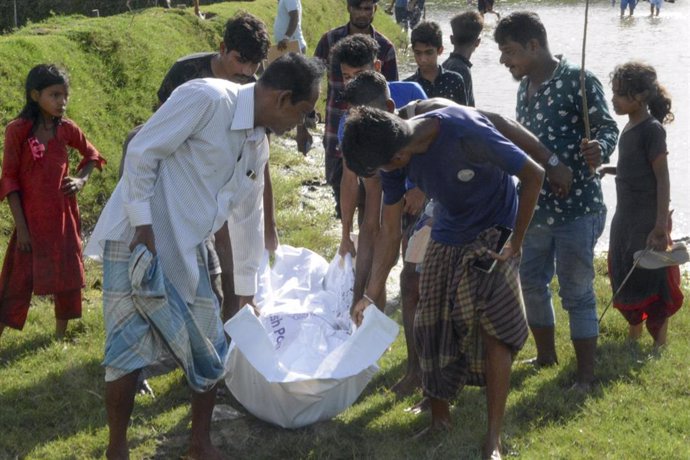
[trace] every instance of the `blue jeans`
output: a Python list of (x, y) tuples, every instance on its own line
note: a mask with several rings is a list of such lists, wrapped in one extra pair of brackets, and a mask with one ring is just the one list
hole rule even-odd
[(629, 7), (631, 12), (635, 9), (636, 5), (636, 0), (621, 0), (620, 7), (621, 5), (621, 11), (623, 11), (627, 8)]
[(564, 309), (568, 312), (571, 339), (585, 339), (599, 336), (595, 296), (593, 286), (594, 274), (593, 261), (595, 245), (605, 226), (606, 210), (599, 213), (586, 215), (566, 224), (551, 226), (532, 224), (525, 235), (522, 249), (523, 253), (520, 269), (520, 275), (529, 327), (555, 327), (555, 320), (550, 283), (555, 273), (558, 277), (560, 289), (559, 293)]

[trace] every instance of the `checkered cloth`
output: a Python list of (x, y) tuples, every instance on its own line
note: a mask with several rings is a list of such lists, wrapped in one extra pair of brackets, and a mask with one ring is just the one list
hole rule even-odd
[(182, 366), (191, 389), (198, 392), (208, 391), (224, 375), (224, 364), (228, 349), (219, 314), (219, 306), (211, 288), (207, 268), (206, 251), (203, 243), (199, 247), (196, 260), (201, 274), (194, 304), (188, 304), (182, 299), (163, 273), (159, 261), (141, 244), (131, 254), (125, 242), (106, 241), (104, 253), (103, 309), (106, 332), (105, 357), (103, 363), (106, 368), (106, 381), (112, 381), (141, 368), (145, 377), (166, 372), (176, 365)]
[(485, 252), (487, 247), (494, 247), (499, 232), (493, 228), (483, 231), (473, 243), (460, 247), (448, 246), (434, 241), (430, 242), (424, 260), (420, 283), (420, 298), (414, 324), (415, 345), (420, 359), (423, 387), (426, 395), (440, 399), (451, 399), (465, 384), (485, 386), (485, 365), (481, 329), (499, 340), (517, 353), (523, 346), (528, 336), (528, 331), (518, 274), (519, 258), (513, 258), (503, 263), (498, 262), (492, 272), (487, 274), (472, 268), (471, 263)]

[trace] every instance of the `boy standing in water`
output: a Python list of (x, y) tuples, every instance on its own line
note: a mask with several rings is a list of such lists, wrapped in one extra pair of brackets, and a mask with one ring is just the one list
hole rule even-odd
[(484, 24), (482, 15), (475, 11), (467, 11), (453, 17), (450, 22), (452, 33), (450, 39), (454, 46), (454, 48), (449, 57), (441, 66), (445, 69), (459, 73), (463, 77), (467, 98), (467, 106), (475, 106), (471, 72), (472, 63), (469, 61), (473, 53), (479, 45), (481, 41), (480, 35)]

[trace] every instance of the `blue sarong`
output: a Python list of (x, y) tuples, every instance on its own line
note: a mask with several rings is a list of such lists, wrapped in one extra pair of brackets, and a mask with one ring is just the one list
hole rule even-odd
[(197, 258), (200, 274), (195, 301), (187, 305), (164, 275), (158, 258), (149, 252), (145, 246), (139, 245), (132, 253), (124, 242), (107, 241), (104, 249), (103, 284), (103, 308), (106, 333), (105, 356), (103, 363), (106, 368), (106, 381), (112, 381), (141, 368), (144, 377), (161, 374), (178, 365), (183, 369), (190, 387), (197, 392), (209, 391), (223, 376), (228, 347), (222, 327), (218, 302), (212, 290), (207, 267), (205, 246), (200, 244)]

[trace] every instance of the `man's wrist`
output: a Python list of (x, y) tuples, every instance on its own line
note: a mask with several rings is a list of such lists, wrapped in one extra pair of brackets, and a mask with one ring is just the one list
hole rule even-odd
[(560, 163), (560, 161), (557, 155), (558, 154), (552, 153), (547, 159), (544, 165), (545, 169), (552, 168), (558, 166)]

